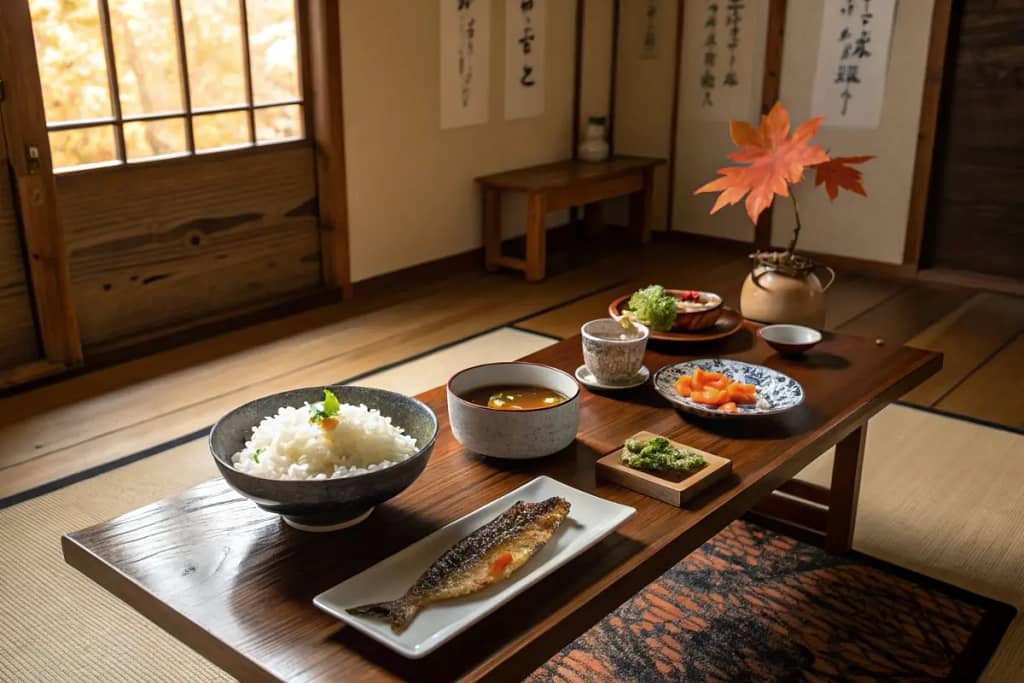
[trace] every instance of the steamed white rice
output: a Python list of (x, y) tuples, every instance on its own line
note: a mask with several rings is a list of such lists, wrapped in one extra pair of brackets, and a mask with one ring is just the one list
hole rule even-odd
[(365, 406), (342, 403), (335, 419), (338, 425), (330, 432), (310, 422), (310, 408), (281, 407), (275, 415), (263, 419), (253, 430), (252, 436), (243, 449), (232, 456), (233, 466), (242, 472), (266, 478), (295, 480), (341, 478), (357, 475), (394, 465), (408, 458), (417, 452), (416, 440), (391, 423), (391, 418)]

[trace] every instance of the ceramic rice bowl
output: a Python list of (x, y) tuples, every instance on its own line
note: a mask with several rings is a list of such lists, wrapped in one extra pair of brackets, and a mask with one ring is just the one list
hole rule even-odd
[(216, 465), (229, 485), (264, 510), (281, 515), (290, 526), (309, 531), (330, 531), (361, 522), (378, 505), (397, 495), (415, 481), (425, 468), (437, 439), (438, 423), (435, 412), (417, 399), (382, 389), (341, 385), (328, 387), (342, 403), (363, 404), (392, 419), (392, 423), (417, 440), (417, 453), (392, 466), (345, 478), (313, 480), (277, 480), (244, 473), (232, 467), (231, 458), (252, 435), (252, 430), (263, 418), (274, 415), (281, 406), (301, 407), (305, 402), (314, 403), (323, 399), (324, 387), (297, 389), (259, 398), (230, 411), (217, 421), (209, 435), (209, 447)]
[[(529, 459), (543, 457), (563, 450), (575, 440), (579, 425), (580, 395), (579, 385), (571, 375), (559, 369), (544, 365), (524, 362), (486, 364), (469, 368), (453, 375), (447, 385), (447, 406), (452, 433), (461, 444), (471, 451), (494, 458), (511, 459)], [(470, 402), (463, 398), (467, 393), (484, 386), (506, 386), (525, 385), (542, 387), (556, 391), (567, 397), (563, 403), (530, 410), (512, 411), (493, 409)]]

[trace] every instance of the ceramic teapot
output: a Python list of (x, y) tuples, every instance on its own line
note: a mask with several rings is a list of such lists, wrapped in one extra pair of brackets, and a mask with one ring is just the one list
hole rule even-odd
[[(835, 280), (835, 271), (827, 266), (818, 265), (806, 257), (780, 251), (770, 252), (757, 252), (751, 255), (754, 264), (742, 287), (740, 306), (744, 318), (763, 323), (787, 323), (803, 325), (817, 329), (824, 328), (826, 314), (825, 293)], [(824, 286), (816, 274), (815, 270), (824, 270), (830, 277)]]

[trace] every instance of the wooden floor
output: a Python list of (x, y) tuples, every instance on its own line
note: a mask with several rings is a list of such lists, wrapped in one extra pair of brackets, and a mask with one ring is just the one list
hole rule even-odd
[[(222, 673), (63, 563), (54, 538), (174, 493), (216, 475), (201, 436), (205, 428), (231, 406), (278, 389), (342, 380), (452, 344), (443, 352), (361, 380), (411, 392), (439, 382), (456, 366), (480, 361), (469, 348), (500, 338), (500, 357), (516, 357), (544, 340), (503, 330), (457, 346), (459, 340), (508, 324), (553, 336), (573, 335), (582, 321), (603, 315), (609, 299), (651, 282), (717, 290), (734, 304), (748, 266), (745, 250), (670, 242), (637, 249), (585, 255), (554, 263), (549, 280), (530, 286), (514, 274), (452, 273), (441, 279), (415, 278), (405, 291), (377, 287), (355, 300), (244, 329), (0, 400), (0, 507), (76, 473), (160, 450), (158, 454), (0, 511), (8, 551), (0, 555), (0, 626), (15, 663), (5, 672), (15, 680), (120, 680), (122, 671), (140, 672), (124, 680), (222, 680)], [(894, 405), (873, 419), (869, 433), (855, 545), (857, 550), (1019, 606), (1024, 607), (1023, 444), (1021, 436)], [(1015, 393), (991, 387), (1015, 387), (1024, 365), (1024, 299), (986, 291), (841, 273), (828, 298), (828, 327), (897, 343), (908, 342), (946, 351), (946, 368), (910, 397), (930, 407), (1024, 428), (1024, 405)], [(1024, 619), (1018, 616), (985, 673), (985, 682), (1017, 681), (1024, 664)], [(799, 476), (814, 482), (827, 483), (832, 459), (826, 453)]]
[[(621, 248), (576, 258), (571, 268), (552, 258), (552, 275), (543, 283), (529, 284), (513, 273), (460, 272), (427, 283), (418, 278), (406, 287), (373, 292), (357, 299), (247, 328), (1, 399), (0, 407), (0, 501), (89, 469), (96, 468), (205, 428), (227, 410), (251, 398), (289, 388), (339, 381), (505, 324), (560, 337), (575, 334), (581, 322), (604, 315), (610, 299), (652, 282), (717, 291), (734, 306), (749, 265), (745, 249), (672, 240), (641, 248)], [(1024, 368), (1024, 297), (919, 281), (888, 280), (872, 276), (841, 273), (828, 298), (828, 329), (945, 351), (946, 368), (906, 398), (923, 406), (1024, 429), (1024, 396), (1005, 390), (1007, 377), (1019, 377)]]

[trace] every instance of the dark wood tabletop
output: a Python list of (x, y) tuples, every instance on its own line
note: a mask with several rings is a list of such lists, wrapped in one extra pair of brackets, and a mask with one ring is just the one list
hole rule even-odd
[(579, 160), (568, 160), (508, 171), (479, 177), (475, 179), (477, 183), (495, 189), (517, 191), (535, 191), (568, 187), (581, 182), (595, 182), (642, 171), (665, 163), (665, 159), (634, 156), (616, 156), (600, 162), (587, 162)]
[[(721, 355), (767, 365), (795, 377), (806, 388), (805, 404), (778, 417), (752, 420), (704, 421), (676, 412), (648, 386), (607, 396), (583, 391), (579, 438), (568, 450), (533, 461), (493, 461), (465, 451), (448, 430), (443, 387), (419, 396), (440, 416), (441, 432), (429, 466), (410, 488), (376, 510), (366, 522), (343, 532), (316, 535), (296, 531), (233, 492), (220, 478), (62, 539), (65, 560), (234, 676), (244, 680), (387, 680), (519, 679), (788, 480), (829, 447), (862, 431), (867, 419), (941, 368), (941, 354), (831, 334), (803, 360), (781, 359), (747, 328), (714, 346), (650, 347), (645, 361), (651, 370), (681, 359)], [(313, 596), (541, 474), (638, 509), (636, 514), (609, 537), (432, 654), (420, 660), (407, 660), (314, 608)], [(732, 459), (734, 475), (680, 509), (595, 478), (594, 462), (641, 429)], [(583, 362), (577, 336), (527, 357), (571, 371)]]

